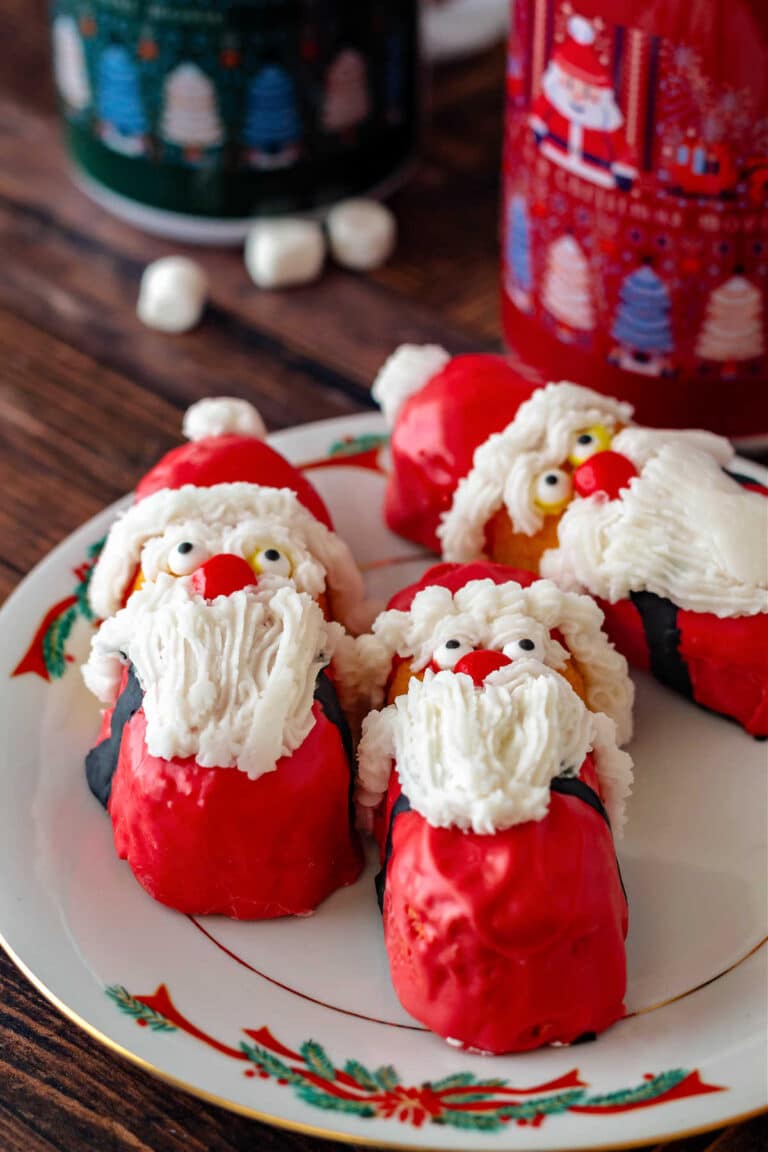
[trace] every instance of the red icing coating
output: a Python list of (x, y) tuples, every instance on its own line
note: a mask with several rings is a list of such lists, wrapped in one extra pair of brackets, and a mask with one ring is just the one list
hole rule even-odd
[(646, 671), (650, 669), (650, 658), (642, 620), (638, 610), (630, 599), (622, 600), (612, 604), (601, 599), (596, 600), (605, 616), (603, 628), (616, 647), (625, 657), (630, 664)]
[(680, 633), (679, 649), (688, 666), (695, 700), (706, 707), (735, 719), (753, 736), (768, 736), (768, 614), (722, 619), (710, 614), (679, 610), (677, 620)]
[(210, 558), (193, 572), (190, 582), (191, 588), (198, 594), (208, 600), (212, 600), (220, 596), (227, 596), (239, 590), (255, 585), (258, 582), (253, 570), (244, 558), (233, 554), (219, 554)]
[(417, 593), (428, 587), (435, 586), (446, 587), (453, 593), (472, 581), (490, 579), (498, 585), (513, 581), (526, 588), (540, 578), (535, 573), (488, 561), (478, 561), (470, 563), (442, 563), (431, 566), (419, 580), (395, 593), (388, 603), (388, 609), (408, 611)]
[[(694, 700), (708, 709), (736, 720), (754, 737), (768, 736), (768, 614), (731, 618), (720, 618), (708, 613), (698, 613), (680, 609), (677, 614), (678, 646), (689, 672)], [(630, 599), (611, 604), (601, 600), (599, 604), (605, 615), (605, 632), (632, 665), (649, 671), (650, 659), (641, 615)]]
[(501, 668), (513, 662), (501, 652), (482, 649), (478, 649), (467, 654), (456, 663), (453, 671), (457, 674), (462, 673), (468, 675), (477, 687), (481, 687), (487, 677)]
[[(624, 942), (627, 930), (627, 909), (619, 878), (611, 832), (602, 817), (580, 799), (552, 792), (547, 816), (489, 836), (431, 827), (417, 811), (404, 812), (395, 819), (383, 909), (385, 939), (394, 987), (405, 1009), (437, 1034), (483, 1051), (498, 1053), (527, 1050), (557, 1041), (570, 1043), (586, 1032), (600, 1032), (623, 1016), (626, 973)], [(394, 773), (387, 801), (388, 812), (400, 789)], [(594, 787), (594, 772), (588, 756), (581, 776)]]
[(170, 451), (145, 475), (136, 487), (136, 501), (140, 500), (159, 490), (167, 488), (176, 489), (186, 484), (207, 487), (223, 483), (245, 482), (278, 488), (289, 488), (295, 492), (299, 500), (315, 517), (329, 528), (333, 527), (330, 515), (319, 494), (303, 474), (266, 443), (251, 437), (224, 435), (186, 443)]
[(109, 803), (117, 854), (128, 861), (138, 881), (157, 900), (187, 914), (218, 913), (240, 919), (264, 919), (310, 912), (337, 888), (356, 881), (362, 867), (361, 849), (351, 826), (349, 804), (350, 772), (338, 729), (324, 716), (317, 701), (313, 707), (316, 723), (299, 750), (278, 762), (276, 770), (253, 781), (236, 769), (202, 769), (192, 759), (168, 761), (149, 755), (145, 743), (146, 721), (142, 708), (126, 725)]
[(597, 493), (604, 493), (611, 499), (616, 499), (638, 473), (633, 463), (624, 455), (610, 450), (597, 453), (576, 468), (572, 477), (574, 490), (581, 497), (589, 497)]
[(385, 516), (387, 523), (394, 531), (435, 551), (440, 551), (436, 535), (440, 515), (449, 509), (458, 481), (469, 472), (476, 447), (513, 420), (520, 404), (531, 396), (534, 386), (500, 357), (487, 355), (467, 355), (454, 358), (419, 391), (405, 402), (398, 416), (391, 438), (392, 472), (386, 491)]

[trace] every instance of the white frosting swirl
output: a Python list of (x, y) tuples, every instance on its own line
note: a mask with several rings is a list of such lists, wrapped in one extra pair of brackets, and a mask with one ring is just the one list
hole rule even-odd
[(588, 591), (612, 602), (624, 599), (632, 591), (645, 590), (670, 599), (683, 609), (730, 617), (768, 611), (768, 500), (744, 489), (723, 472), (715, 456), (671, 437), (648, 461), (640, 474), (618, 500), (597, 497), (572, 502), (559, 524), (559, 547), (543, 554), (541, 572), (568, 589)]
[(283, 581), (263, 577), (257, 589), (245, 589), (209, 602), (189, 593), (188, 580), (162, 576), (133, 595), (126, 607), (103, 623), (93, 639), (90, 657), (82, 671), (87, 685), (107, 705), (114, 702), (125, 660), (133, 663), (144, 693), (143, 706), (147, 722), (147, 747), (151, 754), (168, 760), (193, 756), (201, 767), (236, 767), (253, 779), (275, 769), (278, 759), (299, 748), (315, 724), (312, 709), (315, 682), (320, 668), (329, 661), (338, 626), (326, 625), (318, 603)]
[(427, 671), (423, 680), (412, 678), (407, 691), (382, 712), (374, 712), (365, 720), (359, 750), (359, 778), (356, 799), (363, 826), (370, 825), (370, 814), (386, 791), (393, 760), (411, 805), (434, 827), (455, 827), (487, 835), (526, 821), (542, 819), (548, 812), (551, 781), (559, 774), (577, 774), (589, 749), (607, 746), (618, 825), (623, 824), (623, 806), (631, 781), (631, 760), (616, 748), (614, 726), (605, 716), (597, 720), (562, 677), (536, 660), (520, 660), (492, 675), (482, 688), (476, 688), (468, 675)]

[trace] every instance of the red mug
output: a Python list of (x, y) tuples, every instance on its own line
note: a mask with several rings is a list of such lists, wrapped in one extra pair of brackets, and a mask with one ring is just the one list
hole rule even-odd
[(504, 332), (511, 352), (531, 374), (542, 381), (567, 378), (633, 402), (639, 422), (665, 426), (702, 426), (736, 438), (768, 439), (768, 300), (768, 4), (755, 0), (516, 0), (510, 29), (503, 183), (502, 302)]

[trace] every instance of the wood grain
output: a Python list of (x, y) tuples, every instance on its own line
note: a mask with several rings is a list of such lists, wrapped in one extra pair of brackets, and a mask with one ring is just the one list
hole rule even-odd
[[(235, 392), (253, 399), (273, 428), (365, 409), (372, 377), (391, 348), (403, 340), (439, 341), (452, 350), (499, 348), (496, 217), (504, 65), (502, 49), (439, 71), (432, 87), (430, 121), (418, 170), (394, 200), (402, 231), (396, 259), (370, 278), (332, 271), (316, 286), (287, 293), (258, 293), (247, 280), (238, 251), (196, 253), (210, 275), (213, 302), (199, 331), (172, 339), (141, 328), (133, 311), (143, 265), (172, 248), (125, 227), (89, 203), (68, 180), (55, 119), (47, 56), (47, 4), (42, 0), (0, 0), (4, 44), (0, 91), (0, 599), (60, 540), (111, 500), (127, 491), (164, 450), (178, 442), (182, 409), (202, 394)], [(0, 1152), (308, 1152), (347, 1147), (260, 1125), (172, 1089), (105, 1050), (60, 1016), (0, 952)], [(718, 1133), (693, 1136), (670, 1146), (678, 1152), (756, 1152), (768, 1148), (768, 1119), (761, 1117)]]

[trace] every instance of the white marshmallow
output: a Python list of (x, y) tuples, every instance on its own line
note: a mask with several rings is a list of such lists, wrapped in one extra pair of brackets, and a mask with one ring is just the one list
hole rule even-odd
[(325, 258), (325, 239), (320, 225), (315, 221), (296, 218), (266, 219), (255, 224), (248, 233), (245, 249), (245, 265), (252, 279), (258, 287), (268, 289), (309, 283), (319, 277)]
[(335, 260), (343, 267), (358, 271), (372, 270), (381, 266), (390, 256), (394, 248), (397, 230), (395, 217), (387, 207), (374, 200), (357, 198), (339, 202), (328, 214), (326, 221), (331, 252)]
[(184, 332), (196, 326), (200, 320), (205, 307), (208, 287), (206, 274), (196, 262), (185, 256), (170, 256), (158, 260), (147, 266), (142, 276), (137, 306), (137, 315), (144, 324), (156, 330), (172, 333)]

